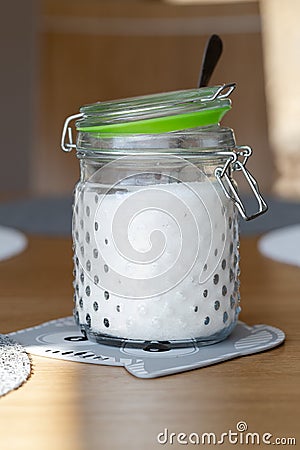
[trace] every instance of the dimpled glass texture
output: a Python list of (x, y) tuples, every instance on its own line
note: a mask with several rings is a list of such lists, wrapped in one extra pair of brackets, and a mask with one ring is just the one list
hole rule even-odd
[[(224, 158), (195, 158), (187, 164), (185, 160), (175, 161), (173, 157), (165, 156), (158, 167), (155, 159), (146, 157), (114, 162), (112, 169), (105, 169), (112, 160), (83, 153), (81, 157), (81, 180), (76, 186), (73, 211), (74, 271), (75, 298), (74, 316), (83, 333), (92, 340), (112, 345), (121, 345), (125, 340), (134, 346), (149, 341), (168, 343), (172, 346), (192, 345), (196, 341), (205, 345), (217, 342), (227, 337), (235, 326), (240, 309), (239, 282), (239, 236), (237, 212), (233, 202), (225, 196), (214, 175), (215, 167), (225, 164)], [(137, 263), (132, 256), (128, 257), (118, 247), (118, 236), (122, 235), (139, 255), (149, 252), (156, 236), (154, 232), (161, 232), (166, 242), (160, 242), (162, 265), (159, 254), (149, 265), (143, 261)], [(181, 246), (188, 250), (185, 256), (178, 256)], [(132, 209), (132, 216), (128, 222), (126, 214)], [(158, 279), (159, 272), (166, 273), (165, 277)], [(163, 196), (167, 197), (163, 204), (166, 210), (161, 207)], [(151, 198), (154, 203), (149, 207)]]

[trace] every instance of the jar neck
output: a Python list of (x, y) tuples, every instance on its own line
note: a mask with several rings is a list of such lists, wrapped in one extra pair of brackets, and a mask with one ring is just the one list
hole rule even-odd
[[(136, 157), (126, 156), (114, 159), (102, 158), (82, 158), (80, 161), (81, 183), (98, 184), (107, 186), (112, 185), (129, 185), (140, 186), (170, 183), (202, 181), (206, 181), (216, 182), (215, 171), (216, 167), (224, 167), (229, 156), (225, 155), (209, 159), (197, 158), (192, 159), (171, 155), (161, 155), (157, 157), (153, 155), (146, 156), (145, 155)], [(231, 168), (229, 168), (229, 176), (231, 172)]]
[(79, 132), (77, 138), (77, 156), (80, 158), (98, 157), (105, 156), (118, 157), (127, 155), (139, 156), (155, 154), (156, 155), (166, 155), (170, 154), (184, 157), (199, 157), (208, 158), (217, 157), (220, 152), (232, 151), (236, 145), (233, 131), (228, 128), (223, 128), (218, 125), (207, 127), (200, 127), (195, 129), (159, 134), (121, 134), (103, 135), (99, 133), (95, 133)]

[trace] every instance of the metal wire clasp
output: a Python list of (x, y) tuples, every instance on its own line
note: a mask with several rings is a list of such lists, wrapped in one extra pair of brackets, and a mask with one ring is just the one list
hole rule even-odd
[[(61, 143), (61, 147), (63, 151), (67, 152), (71, 152), (73, 148), (76, 148), (76, 144), (74, 143), (73, 142), (72, 129), (69, 125), (71, 121), (75, 120), (83, 116), (83, 115), (84, 114), (80, 113), (78, 114), (69, 116), (65, 121), (64, 124), (62, 132)], [(68, 133), (68, 138), (69, 142), (65, 141)]]
[[(251, 220), (266, 212), (268, 207), (261, 194), (260, 195), (259, 187), (255, 179), (245, 166), (248, 159), (252, 153), (252, 149), (247, 146), (236, 147), (236, 158), (229, 157), (224, 166), (215, 168), (215, 175), (222, 188), (226, 197), (233, 201), (242, 217), (247, 221)], [(233, 181), (230, 176), (229, 167), (230, 165), (233, 171), (242, 171), (258, 203), (258, 211), (252, 215), (248, 215), (236, 187), (234, 186)], [(242, 156), (242, 160), (238, 159)]]
[(236, 83), (232, 82), (230, 83), (224, 84), (218, 87), (218, 88), (211, 97), (203, 99), (203, 101), (214, 101), (212, 100), (227, 98), (234, 90), (236, 86)]

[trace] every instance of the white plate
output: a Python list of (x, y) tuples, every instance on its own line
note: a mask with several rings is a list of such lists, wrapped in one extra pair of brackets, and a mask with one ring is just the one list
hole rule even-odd
[(272, 231), (263, 236), (260, 240), (258, 244), (259, 249), (262, 254), (276, 261), (284, 263), (293, 265), (300, 266), (300, 224), (291, 226)]
[(26, 248), (27, 244), (27, 240), (24, 234), (17, 230), (10, 228), (0, 226), (0, 261), (10, 258), (22, 252)]

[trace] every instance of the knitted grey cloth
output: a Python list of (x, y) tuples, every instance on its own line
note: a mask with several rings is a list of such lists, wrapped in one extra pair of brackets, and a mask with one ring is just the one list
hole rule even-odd
[(0, 396), (7, 394), (10, 391), (17, 388), (23, 384), (29, 376), (31, 371), (31, 367), (30, 360), (24, 348), (5, 335), (0, 335)]

